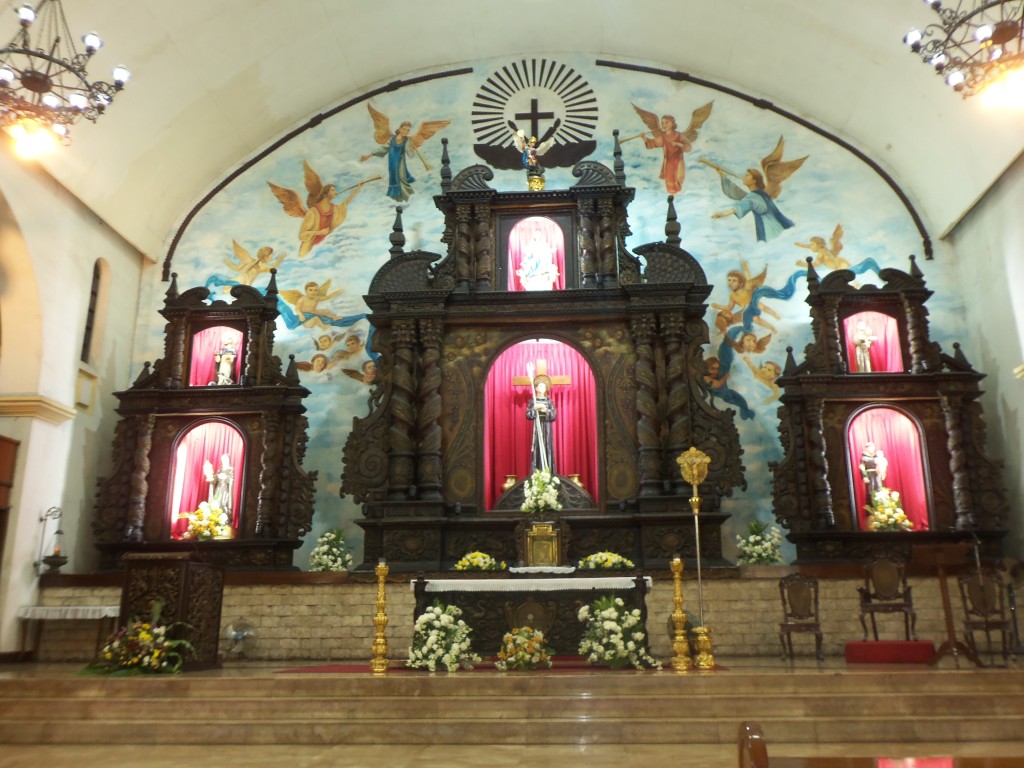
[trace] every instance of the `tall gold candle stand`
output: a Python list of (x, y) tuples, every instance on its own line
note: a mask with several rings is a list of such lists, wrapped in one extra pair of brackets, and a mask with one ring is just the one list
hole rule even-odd
[(673, 574), (674, 590), (672, 620), (674, 627), (673, 651), (672, 666), (677, 671), (687, 671), (692, 669), (693, 663), (690, 657), (689, 642), (685, 629), (686, 615), (683, 606), (682, 577), (684, 566), (682, 559), (678, 555), (672, 559), (670, 566)]
[(388, 644), (385, 631), (388, 623), (388, 618), (386, 612), (386, 604), (385, 581), (390, 569), (382, 558), (375, 568), (378, 584), (376, 603), (376, 612), (373, 619), (375, 630), (375, 635), (372, 645), (373, 654), (370, 665), (373, 674), (385, 674), (389, 668), (388, 651)]
[(713, 655), (710, 629), (704, 624), (699, 517), (702, 499), (699, 495), (699, 485), (706, 479), (710, 457), (693, 446), (677, 458), (682, 477), (692, 488), (692, 495), (689, 501), (694, 517), (698, 591), (698, 602), (700, 626), (693, 629), (695, 637), (695, 645), (698, 652), (695, 662), (699, 669), (712, 669), (715, 664)]

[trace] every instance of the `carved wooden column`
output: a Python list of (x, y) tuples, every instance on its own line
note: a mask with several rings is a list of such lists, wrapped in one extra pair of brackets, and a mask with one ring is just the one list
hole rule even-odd
[(826, 342), (825, 356), (829, 371), (838, 374), (847, 372), (841, 337), (838, 314), (839, 297), (829, 296), (826, 300), (823, 310), (823, 318), (826, 332), (824, 338)]
[(425, 500), (441, 500), (441, 444), (442, 432), (439, 421), (442, 408), (442, 402), (439, 392), (442, 377), (439, 364), (441, 343), (443, 331), (443, 321), (437, 318), (419, 320), (420, 344), (419, 372), (420, 376), (419, 408), (417, 428), (417, 476), (418, 498)]
[[(659, 322), (662, 336), (665, 340), (666, 360), (666, 385), (668, 400), (667, 416), (669, 465), (671, 467), (675, 458), (684, 452), (688, 447), (688, 438), (691, 433), (691, 421), (689, 409), (689, 391), (687, 385), (687, 376), (686, 357), (682, 341), (684, 337), (685, 319), (681, 313), (673, 312), (661, 315)], [(667, 471), (666, 479), (670, 481), (676, 495), (686, 495), (690, 490), (679, 472)]]
[(598, 285), (602, 287), (612, 287), (616, 284), (617, 250), (617, 223), (615, 218), (614, 205), (612, 199), (602, 199), (598, 201), (597, 250), (598, 273), (597, 278)]
[(271, 532), (270, 517), (270, 510), (275, 509), (276, 479), (276, 469), (278, 465), (278, 435), (280, 428), (280, 415), (272, 414), (265, 420), (264, 428), (260, 472), (259, 492), (257, 502), (255, 527), (254, 531), (256, 536), (261, 537), (269, 536)]
[(415, 452), (414, 443), (414, 433), (416, 426), (416, 415), (414, 399), (416, 393), (415, 368), (416, 321), (410, 318), (397, 320), (392, 327), (392, 342), (394, 349), (391, 386), (389, 444), (389, 489), (388, 498), (396, 500), (407, 498), (413, 485)]
[(155, 422), (155, 414), (147, 414), (136, 419), (136, 441), (131, 475), (127, 517), (123, 537), (125, 541), (142, 541), (148, 490), (148, 476), (151, 466), (149, 457), (152, 446), (152, 439)]
[(940, 399), (947, 435), (947, 447), (950, 457), (950, 467), (952, 478), (955, 526), (957, 530), (972, 530), (975, 524), (968, 466), (962, 423), (962, 404), (960, 398), (942, 394)]
[(912, 373), (927, 373), (937, 368), (931, 359), (928, 337), (928, 326), (926, 316), (927, 310), (919, 304), (910, 301), (908, 296), (903, 295), (903, 302), (904, 316), (906, 320), (911, 369)]
[(454, 257), (454, 267), (456, 282), (456, 291), (462, 293), (469, 292), (473, 273), (471, 259), (472, 254), (471, 247), (472, 240), (471, 223), (471, 206), (467, 204), (456, 205), (453, 251)]
[(649, 313), (633, 317), (631, 325), (637, 354), (635, 373), (637, 388), (636, 394), (639, 483), (641, 496), (659, 495), (661, 491), (661, 455), (657, 406), (657, 387), (654, 354), (652, 345), (656, 329), (656, 318)]
[(473, 207), (473, 226), (474, 230), (473, 247), (473, 271), (476, 277), (475, 289), (479, 292), (491, 291), (493, 286), (493, 239), (491, 229), (490, 209), (488, 205), (478, 204)]
[(579, 246), (579, 255), (582, 287), (597, 287), (597, 268), (595, 232), (595, 202), (592, 198), (579, 201), (578, 214), (579, 232), (578, 236)]
[(827, 477), (828, 469), (823, 419), (824, 402), (819, 399), (808, 404), (808, 438), (809, 442), (808, 461), (811, 468), (812, 502), (816, 511), (823, 516), (829, 528), (834, 527), (835, 521), (830, 484)]

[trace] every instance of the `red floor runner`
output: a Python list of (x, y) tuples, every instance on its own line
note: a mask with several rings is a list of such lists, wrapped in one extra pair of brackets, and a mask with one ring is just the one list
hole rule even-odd
[(884, 664), (893, 663), (930, 664), (934, 659), (936, 651), (933, 641), (869, 641), (865, 642), (850, 642), (845, 645), (845, 659), (847, 663), (869, 663)]

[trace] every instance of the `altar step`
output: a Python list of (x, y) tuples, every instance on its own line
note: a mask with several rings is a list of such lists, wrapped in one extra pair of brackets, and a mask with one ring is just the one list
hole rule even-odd
[(816, 669), (769, 672), (722, 671), (707, 673), (558, 672), (425, 674), (402, 671), (375, 678), (368, 674), (279, 674), (267, 669), (121, 678), (73, 676), (72, 670), (0, 679), (0, 744), (281, 744), (463, 744), (733, 744), (740, 721), (759, 721), (771, 743), (874, 743), (923, 744), (1022, 741), (1024, 730), (1024, 675), (1018, 670), (910, 670), (879, 667), (871, 670)]

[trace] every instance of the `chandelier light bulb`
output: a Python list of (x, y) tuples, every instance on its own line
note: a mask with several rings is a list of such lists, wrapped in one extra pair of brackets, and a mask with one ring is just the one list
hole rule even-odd
[(990, 50), (989, 56), (989, 60), (994, 62), (1001, 58), (1003, 54), (1003, 50), (1001, 46), (992, 46)]
[(80, 93), (75, 92), (68, 96), (68, 101), (71, 106), (76, 109), (81, 110), (85, 109), (88, 105), (88, 100)]
[(30, 26), (35, 20), (36, 14), (33, 8), (29, 4), (24, 4), (15, 12), (18, 14), (20, 23), (24, 27)]
[(60, 108), (61, 104), (60, 100), (54, 93), (47, 93), (42, 96), (41, 100), (44, 105), (52, 109)]
[(974, 36), (977, 41), (982, 42), (989, 40), (992, 36), (993, 28), (986, 24), (978, 27), (975, 31)]
[(51, 130), (57, 135), (63, 138), (67, 136), (68, 130), (66, 126), (62, 124), (56, 124), (51, 126)]
[(10, 86), (13, 82), (15, 75), (11, 69), (4, 67), (0, 69), (0, 86)]
[(87, 54), (91, 55), (103, 47), (103, 42), (96, 32), (91, 32), (83, 35), (82, 40), (86, 48)]
[(929, 62), (937, 70), (941, 71), (945, 67), (948, 62), (947, 56), (943, 53), (939, 53), (932, 57)]
[(955, 70), (948, 75), (946, 79), (947, 84), (955, 89), (962, 87), (965, 80), (965, 77), (963, 72), (959, 70)]
[(57, 144), (57, 139), (54, 133), (38, 122), (33, 120), (25, 120), (17, 122), (9, 128), (9, 133), (14, 141), (14, 150), (21, 157), (28, 159), (33, 159), (53, 150)]
[(923, 36), (921, 30), (912, 27), (904, 37), (905, 43), (915, 49), (920, 46)]
[(116, 87), (121, 88), (130, 80), (131, 74), (129, 70), (122, 65), (117, 65), (112, 72), (112, 76)]

